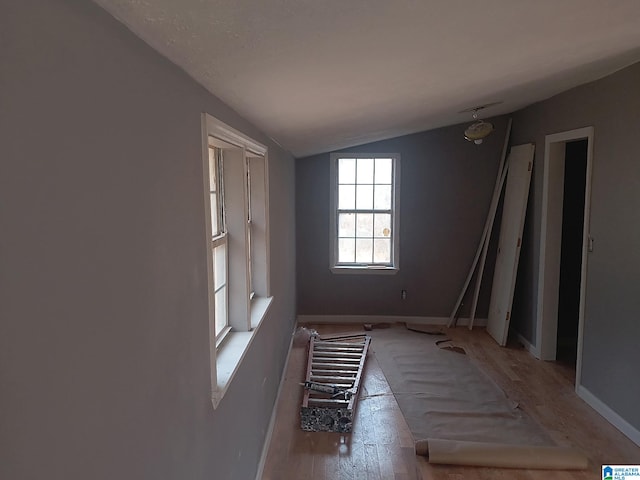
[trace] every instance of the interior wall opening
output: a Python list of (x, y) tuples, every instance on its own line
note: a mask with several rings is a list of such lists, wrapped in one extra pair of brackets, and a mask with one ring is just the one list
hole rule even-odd
[(594, 128), (588, 127), (547, 135), (545, 140), (540, 248), (537, 306), (536, 339), (535, 355), (542, 360), (567, 360), (574, 369), (576, 390), (580, 385), (586, 292), (589, 243), (589, 227)]
[(556, 360), (570, 365), (575, 369), (577, 355), (581, 276), (584, 218), (585, 192), (588, 143), (586, 139), (575, 141), (567, 142), (565, 146), (564, 185), (562, 216), (560, 271), (558, 303), (558, 320), (556, 354)]

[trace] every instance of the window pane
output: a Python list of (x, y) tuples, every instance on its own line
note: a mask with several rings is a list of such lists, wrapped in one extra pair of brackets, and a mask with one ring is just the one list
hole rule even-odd
[(223, 287), (222, 289), (215, 293), (215, 324), (216, 336), (218, 336), (223, 329), (227, 326), (227, 316), (226, 287)]
[(338, 237), (355, 237), (356, 228), (355, 226), (356, 224), (355, 219), (356, 215), (352, 213), (348, 214), (344, 213), (339, 215), (338, 230)]
[(209, 177), (210, 201), (211, 219), (212, 235), (215, 236), (219, 234), (219, 227), (217, 205), (217, 170), (216, 149), (209, 147)]
[(252, 216), (251, 218), (252, 202), (252, 193), (251, 174), (250, 163), (249, 158), (246, 158), (246, 185), (247, 199), (246, 197), (247, 203), (247, 219), (250, 223)]
[(374, 184), (374, 159), (359, 158), (357, 161), (357, 184)]
[(210, 191), (213, 192), (217, 191), (216, 170), (217, 170), (216, 165), (217, 165), (216, 158), (216, 150), (213, 148), (209, 148), (209, 183)]
[(340, 158), (338, 161), (338, 173), (339, 171), (338, 180), (339, 184), (356, 184), (356, 159)]
[(213, 249), (213, 264), (214, 284), (214, 288), (216, 291), (222, 286), (226, 283), (226, 246), (227, 245), (223, 244), (218, 246)]
[(367, 237), (371, 238), (373, 235), (373, 226), (374, 214), (356, 214), (356, 237)]
[(374, 214), (374, 237), (391, 237), (391, 214)]
[(212, 236), (217, 236), (219, 233), (217, 225), (218, 225), (217, 218), (218, 217), (217, 212), (217, 197), (215, 193), (210, 193), (210, 206), (211, 224)]
[(353, 185), (340, 185), (339, 188), (338, 209), (355, 209), (355, 191), (356, 187)]
[(390, 263), (390, 239), (374, 239), (374, 256), (373, 261), (376, 263)]
[(357, 185), (356, 202), (356, 209), (366, 209), (370, 210), (373, 209), (373, 185)]
[(373, 256), (373, 239), (356, 239), (356, 262), (361, 263), (371, 263)]
[(374, 207), (375, 209), (386, 210), (391, 210), (391, 185), (375, 185)]
[(375, 158), (375, 184), (392, 184), (392, 158)]
[(355, 239), (339, 239), (338, 246), (339, 250), (338, 255), (338, 262), (343, 263), (353, 263), (355, 260)]

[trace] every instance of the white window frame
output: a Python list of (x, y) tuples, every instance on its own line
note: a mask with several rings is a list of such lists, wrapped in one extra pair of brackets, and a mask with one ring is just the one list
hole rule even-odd
[[(231, 329), (228, 312), (229, 298), (228, 293), (229, 261), (227, 235), (225, 217), (224, 194), (224, 159), (222, 150), (210, 136), (208, 139), (209, 163), (209, 168), (211, 168), (211, 151), (214, 150), (214, 155), (216, 178), (216, 203), (218, 224), (216, 227), (217, 233), (213, 233), (214, 225), (211, 226), (211, 250), (212, 260), (217, 248), (224, 246), (225, 250), (224, 259), (224, 270), (225, 280), (224, 285), (217, 289), (214, 286), (214, 298), (220, 288), (224, 288), (225, 302), (225, 324), (221, 331), (217, 332), (215, 336), (216, 344), (216, 348), (222, 343)], [(214, 332), (217, 321), (215, 313), (214, 315)], [(210, 197), (213, 192), (210, 182), (209, 187)], [(215, 285), (215, 272), (213, 272), (214, 278)]]
[[(202, 113), (203, 170), (207, 279), (211, 384), (211, 398), (214, 409), (218, 406), (240, 366), (273, 301), (270, 290), (268, 175), (268, 152), (266, 147), (208, 114)], [(222, 149), (223, 162), (225, 240), (227, 247), (227, 308), (229, 327), (224, 339), (215, 337), (215, 303), (212, 254), (214, 245), (220, 237), (212, 238), (210, 189), (209, 180), (209, 145)], [(249, 209), (252, 213), (250, 225), (248, 219)], [(247, 177), (251, 168), (251, 182)]]
[[(363, 153), (337, 152), (330, 154), (330, 259), (330, 270), (334, 273), (340, 274), (345, 273), (350, 274), (396, 274), (399, 270), (399, 252), (400, 238), (399, 234), (400, 192), (400, 153)], [(392, 204), (391, 265), (368, 264), (364, 263), (341, 264), (338, 261), (338, 163), (339, 158), (393, 158)]]

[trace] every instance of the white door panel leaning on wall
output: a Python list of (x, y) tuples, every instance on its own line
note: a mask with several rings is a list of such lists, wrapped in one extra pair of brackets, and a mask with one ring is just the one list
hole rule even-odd
[(506, 345), (519, 258), (533, 162), (534, 144), (526, 144), (512, 147), (508, 160), (508, 173), (500, 231), (500, 234), (492, 287), (487, 330), (496, 341), (502, 346)]

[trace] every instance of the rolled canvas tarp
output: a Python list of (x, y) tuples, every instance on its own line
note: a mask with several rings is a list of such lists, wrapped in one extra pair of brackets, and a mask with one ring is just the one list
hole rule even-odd
[(556, 447), (532, 446), (435, 439), (418, 440), (415, 445), (417, 454), (427, 456), (430, 463), (441, 464), (506, 468), (571, 470), (586, 469), (588, 465), (588, 459), (583, 453), (576, 449), (567, 447)]

